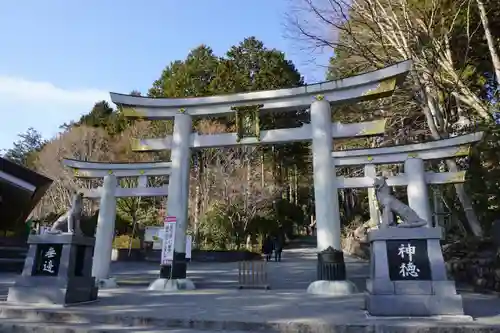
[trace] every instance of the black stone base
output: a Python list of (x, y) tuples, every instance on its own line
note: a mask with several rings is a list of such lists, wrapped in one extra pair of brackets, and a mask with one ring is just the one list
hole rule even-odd
[(346, 269), (345, 265), (343, 252), (339, 250), (336, 250), (330, 247), (325, 250), (318, 253), (317, 275), (317, 279), (320, 280), (333, 281), (346, 280)]
[(174, 252), (174, 259), (172, 265), (160, 265), (160, 278), (169, 279), (185, 279), (186, 277), (187, 265), (185, 255), (185, 253), (180, 253)]

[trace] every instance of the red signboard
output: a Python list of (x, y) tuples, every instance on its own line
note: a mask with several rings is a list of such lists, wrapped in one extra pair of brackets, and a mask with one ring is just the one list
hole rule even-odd
[(164, 223), (169, 223), (176, 222), (176, 217), (174, 216), (167, 216), (164, 221)]

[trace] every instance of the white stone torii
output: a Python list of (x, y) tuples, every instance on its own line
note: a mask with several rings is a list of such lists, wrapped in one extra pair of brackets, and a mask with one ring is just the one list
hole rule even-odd
[[(109, 276), (112, 252), (112, 242), (114, 237), (116, 212), (116, 198), (123, 197), (162, 196), (168, 196), (168, 186), (152, 187), (148, 187), (148, 177), (161, 176), (167, 176), (171, 173), (170, 168), (171, 164), (167, 162), (133, 163), (114, 163), (88, 162), (69, 159), (64, 159), (63, 164), (67, 167), (73, 169), (75, 178), (104, 178), (103, 186), (95, 189), (80, 189), (84, 196), (90, 199), (101, 198), (96, 231), (96, 239), (93, 258), (92, 273), (100, 287), (116, 287), (116, 281)], [(120, 177), (138, 177), (138, 186), (130, 188), (120, 188), (116, 179)]]
[(461, 183), (465, 181), (466, 171), (448, 172), (424, 172), (424, 160), (446, 159), (467, 156), (470, 151), (471, 144), (480, 141), (483, 136), (482, 131), (452, 138), (422, 143), (380, 148), (358, 149), (332, 152), (332, 157), (337, 167), (365, 165), (365, 177), (336, 177), (338, 188), (369, 188), (370, 219), (378, 222), (379, 217), (373, 186), (373, 180), (376, 176), (376, 164), (389, 164), (404, 163), (404, 173), (394, 176), (389, 176), (386, 183), (390, 186), (407, 186), (408, 205), (423, 219), (431, 226), (432, 212), (429, 203), (427, 184), (440, 184)]
[(234, 114), (233, 107), (253, 105), (261, 105), (260, 110), (284, 112), (288, 111), (293, 112), (299, 109), (308, 109), (319, 94), (332, 105), (353, 103), (390, 96), (398, 85), (402, 84), (411, 68), (412, 62), (408, 60), (381, 69), (342, 79), (323, 82), (299, 87), (204, 97), (174, 98), (152, 98), (114, 93), (110, 93), (112, 101), (117, 104), (121, 105), (125, 116), (130, 117), (154, 119), (168, 119), (175, 118), (180, 112), (194, 117), (214, 115), (223, 115)]
[[(182, 259), (185, 249), (185, 236), (187, 223), (190, 148), (253, 144), (264, 144), (295, 141), (312, 140), (312, 145), (317, 225), (318, 251), (331, 247), (340, 251), (340, 216), (335, 177), (333, 173), (334, 163), (331, 157), (332, 145), (332, 138), (374, 135), (384, 133), (379, 122), (340, 125), (331, 123), (331, 105), (371, 100), (391, 95), (397, 86), (403, 82), (411, 67), (411, 61), (405, 61), (376, 71), (343, 79), (294, 88), (205, 97), (187, 98), (151, 98), (111, 93), (111, 100), (121, 107), (125, 116), (148, 119), (174, 119), (173, 136), (161, 139), (140, 140), (133, 148), (138, 151), (144, 151), (170, 149), (172, 165), (168, 192), (167, 211), (177, 218), (176, 233), (174, 248), (179, 257), (178, 264), (186, 263)], [(236, 106), (260, 105), (260, 110), (271, 111), (293, 111), (310, 108), (311, 124), (296, 128), (262, 131), (259, 138), (244, 138), (238, 142), (236, 133), (228, 134), (202, 135), (192, 133), (192, 117), (215, 115), (233, 114)], [(174, 286), (180, 288), (192, 286), (192, 282), (186, 280), (186, 264), (173, 276), (173, 281), (168, 282), (168, 276), (163, 276), (152, 285), (153, 289), (162, 289)], [(345, 281), (319, 281), (321, 287), (335, 293), (348, 293), (353, 291), (353, 285)], [(170, 267), (173, 272), (178, 267)]]
[[(74, 176), (77, 178), (102, 178), (111, 174), (118, 178), (123, 177), (138, 177), (138, 187), (126, 188), (118, 187), (115, 193), (115, 197), (130, 197), (153, 196), (168, 196), (168, 186), (152, 187), (148, 187), (148, 177), (159, 176), (166, 176), (170, 175), (171, 162), (165, 162), (131, 163), (116, 163), (88, 162), (70, 159), (64, 159), (62, 164), (74, 170)], [(86, 198), (99, 198), (101, 189), (100, 187), (95, 189), (83, 189), (81, 190)]]
[[(280, 129), (266, 130), (261, 131), (261, 138), (249, 137), (241, 138), (238, 143), (236, 133), (209, 134), (205, 135), (194, 133), (190, 133), (189, 144), (190, 148), (209, 148), (225, 146), (240, 145), (275, 144), (294, 141), (311, 141), (313, 138), (312, 124), (303, 124), (301, 127)], [(366, 136), (383, 134), (385, 130), (386, 120), (379, 120), (356, 123), (351, 124), (333, 123), (329, 120), (331, 127), (332, 138), (337, 139)], [(173, 146), (173, 136), (167, 136), (166, 138), (160, 139), (137, 139), (132, 141), (132, 150), (137, 151), (145, 152), (156, 151), (171, 150)]]

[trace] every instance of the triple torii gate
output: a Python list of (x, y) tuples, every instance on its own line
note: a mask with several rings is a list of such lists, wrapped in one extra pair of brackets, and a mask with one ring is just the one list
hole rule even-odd
[[(334, 172), (334, 164), (331, 154), (333, 145), (332, 138), (343, 138), (383, 134), (385, 122), (379, 121), (351, 124), (331, 123), (331, 105), (364, 101), (390, 96), (398, 85), (402, 83), (411, 68), (411, 61), (405, 61), (389, 67), (349, 78), (293, 88), (207, 97), (185, 98), (151, 98), (111, 93), (111, 98), (114, 103), (121, 107), (125, 116), (153, 120), (174, 119), (173, 135), (159, 139), (137, 140), (133, 148), (137, 151), (146, 151), (171, 150), (171, 173), (167, 206), (168, 214), (177, 218), (173, 263), (160, 269), (160, 278), (151, 285), (150, 289), (173, 289), (194, 288), (193, 283), (186, 278), (185, 237), (187, 227), (190, 156), (192, 148), (219, 147), (237, 145), (260, 144), (272, 144), (295, 141), (312, 141), (316, 217), (317, 221), (318, 257), (318, 281), (313, 282), (308, 289), (312, 292), (331, 293), (350, 293), (355, 291), (354, 285), (346, 280), (344, 259), (341, 250), (340, 213)], [(272, 112), (296, 111), (303, 109), (310, 109), (311, 123), (298, 128), (277, 129), (265, 131), (260, 131), (258, 120), (259, 111)], [(238, 133), (230, 133), (207, 135), (192, 133), (192, 118), (214, 115), (226, 115), (236, 113)], [(253, 121), (254, 129), (243, 131), (242, 116)], [(334, 263), (325, 259), (333, 257), (325, 251), (334, 249)]]
[[(103, 187), (91, 189), (81, 189), (85, 197), (91, 199), (101, 198), (100, 207), (97, 224), (96, 233), (96, 239), (94, 251), (92, 270), (92, 276), (95, 277), (100, 287), (116, 287), (116, 281), (109, 276), (109, 272), (112, 252), (112, 241), (114, 237), (116, 210), (116, 198), (123, 197), (164, 196), (168, 196), (168, 185), (164, 185), (159, 187), (150, 187), (148, 181), (148, 177), (161, 176), (168, 176), (171, 172), (171, 163), (167, 162), (137, 163), (113, 163), (87, 162), (68, 159), (64, 159), (63, 164), (73, 170), (75, 178), (104, 178)], [(123, 188), (119, 186), (117, 179), (124, 177), (138, 177), (137, 187)]]
[(338, 188), (369, 188), (368, 198), (369, 198), (370, 217), (372, 221), (379, 221), (379, 213), (376, 202), (375, 193), (373, 187), (373, 179), (377, 176), (376, 165), (404, 163), (404, 173), (394, 176), (388, 176), (387, 181), (388, 186), (407, 186), (408, 204), (420, 217), (428, 222), (430, 228), (433, 215), (430, 206), (430, 198), (428, 194), (428, 184), (440, 184), (461, 183), (465, 181), (466, 171), (450, 172), (425, 172), (424, 165), (425, 160), (447, 159), (466, 156), (470, 153), (471, 144), (480, 141), (483, 136), (483, 132), (479, 132), (446, 139), (424, 143), (379, 148), (361, 149), (341, 151), (335, 151), (331, 154), (337, 167), (364, 165), (364, 177), (337, 177)]

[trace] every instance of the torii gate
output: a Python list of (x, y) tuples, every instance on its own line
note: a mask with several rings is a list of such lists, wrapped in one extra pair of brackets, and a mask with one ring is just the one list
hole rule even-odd
[(463, 157), (468, 155), (472, 144), (482, 140), (483, 132), (479, 132), (436, 141), (389, 147), (336, 151), (331, 154), (337, 167), (364, 165), (364, 177), (337, 177), (338, 188), (369, 188), (369, 198), (370, 216), (373, 221), (379, 221), (379, 216), (373, 186), (373, 180), (377, 175), (375, 165), (404, 163), (404, 174), (388, 177), (387, 184), (391, 186), (407, 186), (408, 205), (424, 220), (431, 224), (432, 218), (427, 185), (434, 184), (464, 183), (466, 171), (450, 172), (424, 172), (424, 160), (431, 160)]
[[(380, 121), (350, 124), (331, 123), (331, 105), (364, 101), (390, 96), (398, 85), (402, 83), (411, 68), (411, 61), (406, 61), (375, 71), (339, 80), (293, 88), (206, 97), (186, 98), (151, 98), (111, 93), (111, 98), (114, 103), (122, 107), (123, 113), (126, 117), (149, 119), (174, 119), (173, 136), (157, 139), (137, 140), (133, 148), (137, 151), (171, 150), (171, 172), (167, 210), (169, 214), (177, 218), (173, 263), (160, 269), (160, 278), (151, 285), (150, 289), (177, 289), (194, 288), (194, 284), (186, 278), (185, 245), (185, 237), (187, 226), (189, 164), (191, 148), (195, 148), (255, 144), (267, 144), (296, 141), (312, 141), (315, 198), (316, 202), (317, 232), (319, 256), (318, 267), (318, 280), (312, 283), (308, 290), (330, 293), (352, 293), (355, 289), (354, 285), (346, 280), (345, 269), (340, 240), (340, 217), (335, 176), (333, 172), (334, 162), (331, 157), (332, 147), (332, 138), (342, 138), (383, 134), (385, 122)], [(249, 107), (254, 110), (253, 119), (258, 119), (259, 111), (276, 112), (294, 111), (298, 109), (310, 109), (311, 123), (298, 128), (292, 128), (261, 131), (257, 120), (254, 128), (244, 133), (241, 118), (248, 115), (250, 119)], [(203, 135), (192, 133), (192, 117), (231, 114), (235, 112), (237, 117), (238, 133)], [(337, 252), (335, 262), (330, 262), (326, 259), (332, 257), (323, 251), (334, 248)]]
[[(96, 233), (96, 239), (94, 251), (92, 270), (92, 275), (96, 280), (100, 287), (116, 287), (116, 281), (109, 276), (109, 272), (112, 252), (112, 242), (114, 235), (116, 211), (116, 198), (123, 197), (164, 196), (168, 196), (168, 185), (164, 185), (157, 187), (150, 187), (148, 181), (148, 177), (161, 176), (167, 176), (171, 174), (171, 163), (167, 162), (133, 163), (112, 163), (90, 162), (68, 159), (64, 159), (63, 164), (67, 167), (73, 169), (75, 178), (104, 178), (103, 187), (91, 189), (81, 189), (85, 197), (91, 199), (101, 198)], [(122, 177), (138, 177), (137, 187), (125, 188), (120, 187), (116, 179)]]

